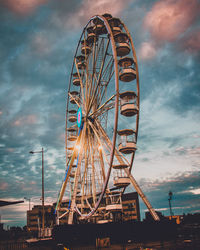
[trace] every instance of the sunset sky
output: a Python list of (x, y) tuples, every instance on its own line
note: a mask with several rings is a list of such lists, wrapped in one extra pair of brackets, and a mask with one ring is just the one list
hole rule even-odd
[[(91, 16), (107, 12), (121, 19), (127, 26), (131, 34), (136, 50), (139, 66), (141, 100), (138, 148), (134, 163), (133, 174), (155, 209), (161, 211), (165, 215), (169, 215), (168, 202), (168, 194), (170, 190), (174, 193), (172, 203), (174, 214), (192, 213), (200, 212), (200, 14), (200, 0), (163, 0), (159, 1), (145, 0), (75, 0), (71, 1), (61, 0), (0, 0), (0, 154), (0, 199), (11, 200), (21, 200), (25, 197), (31, 198), (31, 205), (41, 204), (41, 154), (30, 155), (29, 150), (38, 151), (43, 147), (45, 151), (45, 204), (51, 204), (56, 201), (65, 170), (65, 147), (64, 140), (66, 101), (69, 78), (74, 53), (83, 28)], [(28, 207), (28, 200), (21, 204), (0, 208), (1, 220), (7, 225), (24, 226), (26, 222), (26, 211)], [(142, 217), (147, 208), (140, 202)]]

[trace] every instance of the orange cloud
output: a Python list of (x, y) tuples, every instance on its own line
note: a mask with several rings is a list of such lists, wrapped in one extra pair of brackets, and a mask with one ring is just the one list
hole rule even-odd
[(18, 14), (24, 15), (28, 14), (32, 12), (38, 7), (46, 2), (48, 0), (4, 0), (0, 2), (4, 3), (2, 4), (11, 10), (12, 11)]
[(166, 41), (170, 42), (174, 41), (189, 28), (194, 21), (198, 14), (200, 9), (200, 6), (197, 0), (161, 0), (163, 1), (156, 2), (149, 13), (145, 16), (144, 25), (150, 32), (155, 41)]

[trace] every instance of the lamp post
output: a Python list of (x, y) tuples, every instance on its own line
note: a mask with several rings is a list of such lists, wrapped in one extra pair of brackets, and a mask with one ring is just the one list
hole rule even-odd
[(45, 215), (44, 206), (44, 152), (43, 147), (41, 151), (30, 151), (29, 153), (33, 154), (36, 153), (42, 153), (42, 237), (44, 237), (44, 213)]
[(168, 198), (170, 211), (171, 218), (173, 215), (171, 203), (172, 198), (173, 194), (170, 190), (169, 192), (169, 198)]
[(25, 200), (29, 201), (29, 212), (31, 210), (30, 207), (31, 198), (24, 197)]

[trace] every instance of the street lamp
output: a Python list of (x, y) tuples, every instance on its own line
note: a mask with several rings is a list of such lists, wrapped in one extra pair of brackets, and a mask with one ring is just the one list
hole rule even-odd
[(38, 153), (42, 153), (42, 235), (44, 238), (44, 213), (45, 215), (44, 206), (44, 152), (43, 147), (41, 151), (32, 151), (28, 152), (31, 154)]
[(173, 215), (171, 203), (172, 198), (173, 194), (170, 190), (169, 192), (169, 198), (168, 198), (170, 211), (171, 218)]
[(30, 210), (30, 206), (31, 198), (24, 197), (25, 200), (29, 201), (29, 212)]

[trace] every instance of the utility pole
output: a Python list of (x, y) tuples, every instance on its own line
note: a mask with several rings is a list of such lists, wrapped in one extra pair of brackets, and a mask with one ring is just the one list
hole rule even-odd
[(44, 203), (44, 152), (43, 147), (41, 151), (30, 151), (29, 153), (33, 154), (36, 153), (42, 153), (42, 237), (44, 238), (45, 220), (45, 216)]
[(172, 211), (171, 201), (172, 199), (173, 194), (170, 190), (169, 192), (169, 199), (168, 197), (170, 211), (170, 215), (173, 216), (174, 215)]

